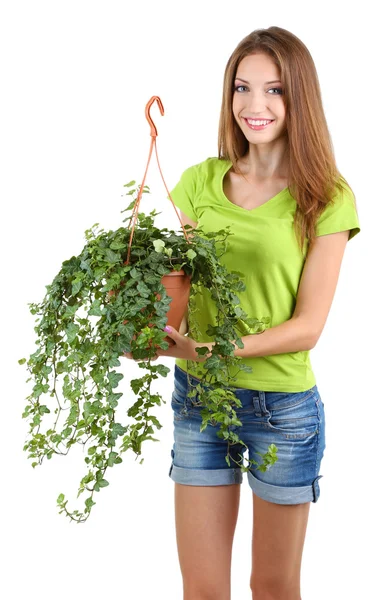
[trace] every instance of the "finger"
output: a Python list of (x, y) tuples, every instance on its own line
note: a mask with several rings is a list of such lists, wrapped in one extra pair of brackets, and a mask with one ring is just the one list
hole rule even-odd
[(182, 341), (185, 341), (185, 337), (178, 332), (174, 327), (170, 326), (167, 326), (163, 329), (174, 342), (178, 343)]

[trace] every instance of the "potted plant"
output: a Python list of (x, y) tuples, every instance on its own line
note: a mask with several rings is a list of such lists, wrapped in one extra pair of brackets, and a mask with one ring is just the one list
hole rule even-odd
[[(57, 496), (59, 511), (78, 523), (86, 521), (94, 504), (94, 494), (108, 485), (106, 469), (122, 462), (122, 453), (130, 449), (139, 457), (145, 440), (160, 441), (153, 437), (154, 429), (163, 427), (151, 409), (167, 402), (151, 388), (154, 381), (170, 372), (168, 366), (153, 363), (159, 348), (167, 350), (169, 346), (164, 328), (168, 322), (177, 328), (187, 305), (189, 327), (195, 332), (194, 306), (196, 297), (202, 287), (209, 289), (218, 309), (217, 324), (208, 324), (207, 334), (215, 341), (210, 357), (208, 347), (197, 348), (197, 359), (204, 363), (205, 374), (196, 390), (202, 403), (202, 430), (210, 423), (220, 425), (219, 436), (228, 441), (228, 452), (225, 459), (230, 466), (229, 445), (243, 442), (229, 426), (241, 424), (234, 409), (241, 404), (232, 391), (231, 365), (249, 371), (240, 358), (234, 356), (234, 344), (243, 347), (239, 334), (264, 331), (264, 322), (249, 318), (241, 308), (237, 294), (245, 289), (241, 273), (227, 270), (221, 262), (221, 254), (225, 251), (229, 228), (209, 233), (186, 226), (179, 232), (155, 226), (157, 212), (138, 213), (138, 195), (123, 212), (131, 210), (130, 227), (122, 226), (115, 230), (105, 231), (97, 223), (85, 232), (86, 243), (80, 253), (63, 262), (40, 303), (29, 303), (30, 313), (36, 316), (36, 352), (18, 362), (26, 365), (32, 387), (22, 417), (29, 421), (30, 429), (24, 448), (34, 467), (56, 454), (66, 455), (74, 444), (82, 444), (86, 450), (87, 472), (80, 482), (78, 496), (88, 491), (84, 511), (69, 511), (64, 494)], [(117, 371), (124, 352), (129, 352), (146, 374), (130, 380), (131, 395), (126, 398), (127, 414), (134, 422), (122, 423), (117, 419), (117, 409), (124, 400), (116, 388), (126, 375)], [(174, 322), (169, 321), (171, 299), (164, 284), (169, 275), (183, 274), (183, 302), (173, 300), (179, 312)], [(277, 460), (276, 448), (272, 443), (258, 468), (264, 471)], [(128, 195), (133, 195), (136, 189), (134, 180), (128, 184)], [(41, 430), (50, 415), (49, 428)], [(125, 258), (129, 245), (130, 262)], [(244, 472), (249, 468), (240, 464)]]

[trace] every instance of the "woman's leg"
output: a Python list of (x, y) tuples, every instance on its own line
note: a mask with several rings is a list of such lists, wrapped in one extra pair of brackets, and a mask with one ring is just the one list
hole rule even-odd
[(175, 512), (176, 534), (179, 559), (183, 582), (183, 600), (230, 600), (231, 595), (231, 558), (233, 541), (238, 514), (240, 495), (240, 484), (236, 484), (212, 486), (202, 486), (188, 485), (175, 483)]
[(300, 580), (301, 562), (310, 506), (310, 502), (291, 505), (283, 505), (265, 501), (253, 493), (253, 528), (252, 551), (252, 570), (250, 582), (253, 600), (301, 600), (300, 587)]

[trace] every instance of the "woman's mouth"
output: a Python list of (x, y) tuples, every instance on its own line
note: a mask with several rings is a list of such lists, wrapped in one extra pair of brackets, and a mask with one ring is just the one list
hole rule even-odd
[(250, 120), (243, 117), (242, 116), (243, 119), (250, 129), (257, 131), (265, 129), (275, 120)]

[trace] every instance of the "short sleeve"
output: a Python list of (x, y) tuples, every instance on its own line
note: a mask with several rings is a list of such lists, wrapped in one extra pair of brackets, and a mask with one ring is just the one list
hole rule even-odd
[(354, 196), (350, 189), (344, 186), (344, 191), (339, 193), (334, 197), (333, 202), (328, 204), (318, 219), (316, 229), (316, 236), (339, 232), (346, 230), (350, 230), (348, 241), (360, 232), (360, 226)]
[(179, 181), (170, 192), (170, 195), (175, 205), (185, 214), (191, 219), (196, 222), (198, 222), (198, 217), (195, 208), (195, 199), (197, 195), (197, 165), (190, 166), (182, 174)]

